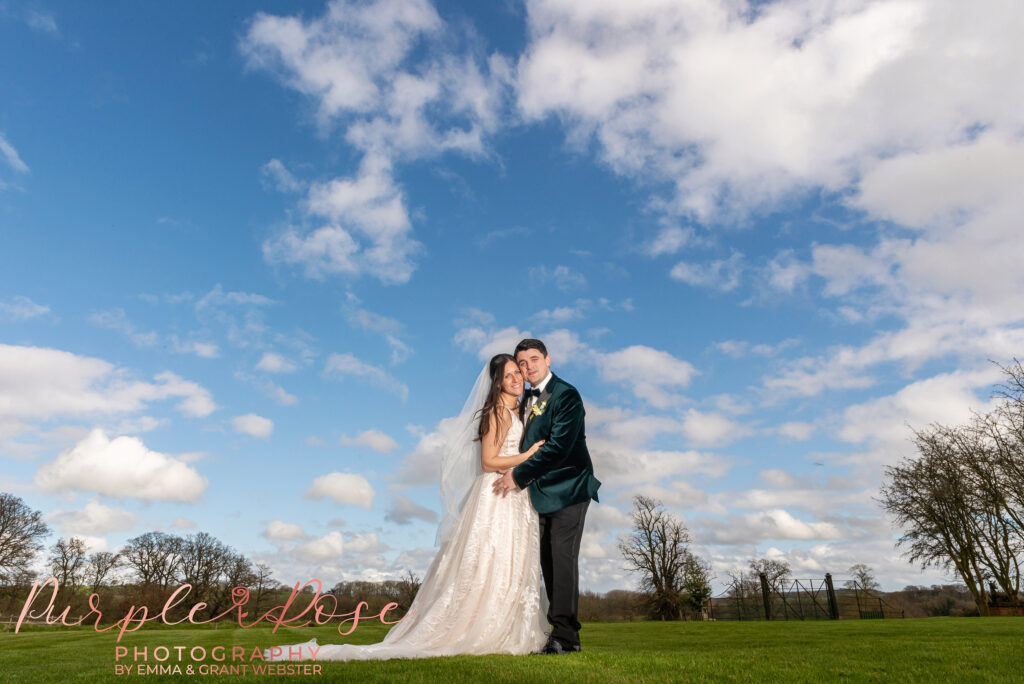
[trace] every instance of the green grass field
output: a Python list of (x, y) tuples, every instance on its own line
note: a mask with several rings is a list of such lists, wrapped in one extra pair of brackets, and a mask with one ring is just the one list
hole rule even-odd
[[(583, 628), (584, 652), (567, 656), (482, 656), (360, 663), (322, 663), (322, 674), (294, 677), (262, 675), (116, 676), (114, 670), (115, 636), (80, 628), (30, 627), (18, 633), (0, 631), (0, 682), (90, 682), (127, 680), (166, 681), (272, 681), (276, 680), (386, 682), (521, 682), (814, 681), (1024, 681), (1024, 619), (1006, 618), (921, 619), (917, 620), (780, 622), (654, 623), (589, 623)], [(303, 641), (315, 636), (321, 644), (341, 642), (336, 626), (280, 631), (274, 636), (265, 628), (156, 627), (125, 635), (122, 644), (131, 647), (186, 646), (243, 646), (248, 654), (254, 648)], [(365, 624), (347, 639), (353, 644), (378, 641), (386, 631), (383, 625)], [(184, 663), (194, 665), (186, 653)]]

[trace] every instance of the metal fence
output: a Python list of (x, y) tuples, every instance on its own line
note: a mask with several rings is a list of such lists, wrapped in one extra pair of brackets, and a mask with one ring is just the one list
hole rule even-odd
[(708, 615), (713, 620), (779, 620), (904, 618), (904, 611), (888, 603), (877, 593), (850, 580), (844, 588), (836, 589), (830, 573), (819, 579), (782, 579), (771, 581), (762, 573), (756, 578), (747, 578), (735, 581), (724, 593), (710, 600)]

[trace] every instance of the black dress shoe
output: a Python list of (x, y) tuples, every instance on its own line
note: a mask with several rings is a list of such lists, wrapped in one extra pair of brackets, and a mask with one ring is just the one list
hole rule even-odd
[(574, 645), (569, 647), (565, 646), (560, 642), (552, 638), (548, 640), (543, 652), (546, 654), (562, 655), (580, 651), (580, 645)]

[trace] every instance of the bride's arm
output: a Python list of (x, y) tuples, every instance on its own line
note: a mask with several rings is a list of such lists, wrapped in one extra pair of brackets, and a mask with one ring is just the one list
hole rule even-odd
[(529, 458), (543, 445), (543, 441), (536, 443), (525, 452), (512, 456), (499, 456), (501, 448), (511, 426), (511, 420), (503, 421), (501, 425), (497, 424), (493, 414), (488, 417), (489, 430), (482, 440), (481, 449), (481, 462), (483, 470), (487, 472), (492, 472), (516, 466)]

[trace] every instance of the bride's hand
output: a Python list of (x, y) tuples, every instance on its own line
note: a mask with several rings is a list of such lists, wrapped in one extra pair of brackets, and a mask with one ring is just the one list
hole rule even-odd
[(541, 440), (534, 443), (526, 453), (531, 458), (544, 444), (546, 440)]

